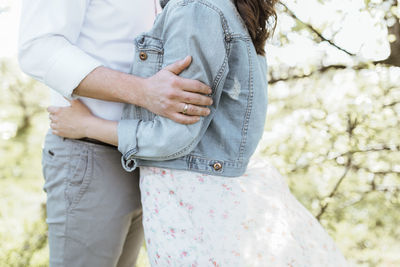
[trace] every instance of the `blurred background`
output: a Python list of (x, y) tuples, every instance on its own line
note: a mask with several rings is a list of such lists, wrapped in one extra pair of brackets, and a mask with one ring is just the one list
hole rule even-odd
[[(269, 105), (265, 133), (258, 150), (261, 155), (272, 162), (286, 178), (293, 193), (310, 211), (328, 231), (353, 266), (400, 266), (400, 49), (400, 5), (397, 0), (294, 0), (282, 2), (279, 6), (279, 23), (274, 37), (267, 46), (269, 66)], [(41, 170), (41, 147), (48, 124), (46, 109), (48, 102), (48, 89), (21, 73), (18, 67), (16, 51), (20, 0), (0, 0), (0, 266), (47, 266), (48, 257), (44, 208), (45, 195), (42, 190), (43, 180)], [(144, 267), (148, 265), (144, 247), (137, 266)]]

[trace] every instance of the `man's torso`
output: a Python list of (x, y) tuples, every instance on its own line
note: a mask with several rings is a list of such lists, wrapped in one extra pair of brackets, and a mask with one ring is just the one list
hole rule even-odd
[[(135, 49), (133, 40), (139, 34), (150, 29), (153, 23), (155, 16), (155, 10), (154, 1), (150, 0), (91, 0), (89, 3), (79, 37), (75, 45), (94, 58), (100, 61), (106, 67), (122, 72), (129, 73), (134, 56)], [(123, 104), (119, 103), (115, 103), (87, 98), (81, 98), (84, 103), (89, 107), (94, 114), (100, 117), (111, 120), (117, 120), (121, 118)], [(69, 104), (60, 94), (51, 89), (51, 105), (64, 106)]]

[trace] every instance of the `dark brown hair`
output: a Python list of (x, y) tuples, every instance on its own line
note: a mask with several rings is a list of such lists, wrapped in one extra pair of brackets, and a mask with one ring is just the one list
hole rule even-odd
[(261, 55), (265, 55), (265, 44), (267, 39), (272, 35), (274, 31), (276, 26), (277, 16), (275, 9), (275, 4), (280, 0), (235, 0), (235, 4), (240, 15), (245, 23), (249, 33), (251, 37), (257, 53)]

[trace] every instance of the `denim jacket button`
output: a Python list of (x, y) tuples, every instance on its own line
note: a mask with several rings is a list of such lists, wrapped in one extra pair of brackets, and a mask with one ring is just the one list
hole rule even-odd
[(214, 164), (213, 167), (215, 171), (218, 171), (222, 169), (222, 164), (218, 162)]
[(143, 52), (140, 52), (139, 56), (141, 60), (145, 61), (148, 57), (147, 53), (142, 51)]

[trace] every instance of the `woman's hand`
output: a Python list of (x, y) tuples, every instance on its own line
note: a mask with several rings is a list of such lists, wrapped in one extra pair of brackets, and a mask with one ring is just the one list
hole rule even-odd
[(67, 107), (58, 107), (50, 106), (47, 110), (49, 113), (49, 117), (51, 121), (50, 127), (52, 128), (52, 133), (59, 136), (74, 139), (78, 139), (82, 138), (87, 137), (86, 130), (91, 121), (95, 120), (96, 118), (87, 107), (79, 100), (68, 100), (71, 106)]

